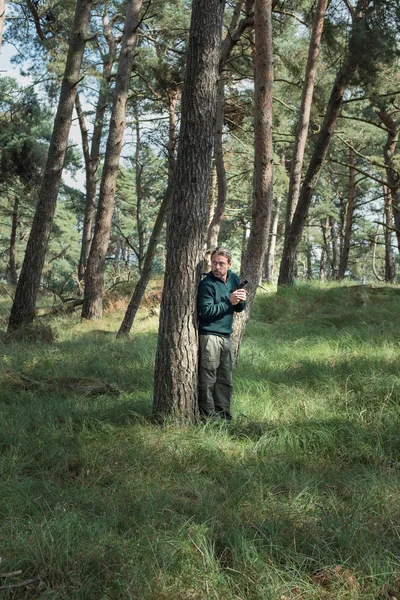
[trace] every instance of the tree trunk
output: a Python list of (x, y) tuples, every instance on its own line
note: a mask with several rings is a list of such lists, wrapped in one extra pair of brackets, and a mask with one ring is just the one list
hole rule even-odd
[(127, 0), (125, 22), (121, 44), (121, 51), (118, 64), (118, 71), (114, 90), (112, 111), (101, 182), (95, 228), (85, 275), (85, 282), (84, 301), (82, 311), (82, 318), (91, 319), (101, 319), (104, 284), (104, 273), (105, 263), (110, 234), (115, 201), (116, 184), (118, 175), (118, 167), (122, 148), (126, 118), (126, 112), (131, 74), (137, 35), (142, 0)]
[(252, 219), (249, 237), (242, 267), (242, 275), (249, 281), (248, 288), (246, 310), (235, 315), (233, 342), (234, 359), (237, 359), (238, 353), (257, 288), (260, 283), (270, 228), (273, 192), (273, 156), (272, 133), (272, 97), (273, 75), (272, 20), (272, 0), (254, 0), (254, 24), (255, 42), (254, 65), (254, 190), (252, 206)]
[(226, 172), (223, 153), (223, 137), (225, 93), (226, 67), (233, 48), (237, 44), (245, 30), (253, 24), (253, 19), (247, 17), (244, 19), (240, 20), (240, 15), (244, 4), (243, 0), (236, 3), (228, 33), (222, 43), (219, 67), (220, 76), (218, 84), (217, 95), (217, 106), (214, 149), (214, 155), (217, 178), (217, 203), (208, 227), (205, 258), (209, 266), (211, 254), (218, 244), (218, 238), (227, 198), (227, 187)]
[[(113, 35), (112, 30), (113, 20), (110, 24), (106, 9), (103, 15), (103, 33), (108, 45), (109, 52), (102, 58), (103, 62), (103, 69), (96, 109), (89, 157), (87, 163), (85, 159), (86, 177), (86, 196), (81, 249), (78, 271), (78, 277), (79, 281), (83, 281), (91, 246), (96, 208), (97, 192), (97, 176), (100, 159), (100, 149), (104, 124), (105, 113), (108, 105), (108, 98), (113, 66), (115, 62), (117, 43)], [(82, 133), (82, 126), (81, 119), (79, 119)]]
[(398, 248), (400, 253), (400, 176), (398, 172), (395, 168), (394, 161), (399, 134), (399, 130), (397, 125), (387, 111), (376, 111), (379, 117), (387, 129), (387, 140), (384, 149), (384, 158), (388, 183), (388, 187), (391, 192), (393, 215), (395, 226)]
[(393, 231), (393, 212), (391, 190), (385, 186), (384, 189), (384, 216), (385, 228), (384, 232), (385, 242), (385, 281), (392, 283), (395, 281), (396, 275), (395, 263), (392, 243)]
[(343, 96), (356, 69), (359, 56), (354, 41), (359, 24), (364, 15), (363, 11), (368, 4), (368, 0), (360, 0), (354, 10), (353, 25), (349, 43), (348, 53), (341, 68), (338, 73), (333, 86), (324, 119), (321, 128), (300, 193), (297, 207), (285, 239), (278, 284), (293, 284), (295, 276), (297, 253), (314, 191), (318, 182), (319, 176), (322, 169), (343, 101)]
[(267, 250), (264, 263), (264, 278), (266, 282), (272, 284), (273, 282), (275, 259), (276, 246), (278, 234), (278, 229), (280, 212), (281, 198), (277, 197), (275, 200), (272, 220), (270, 234), (269, 236)]
[(312, 249), (312, 244), (310, 240), (309, 240), (307, 235), (306, 246), (306, 270), (305, 274), (308, 281), (314, 280), (313, 279), (313, 270)]
[(227, 196), (227, 187), (226, 172), (223, 153), (223, 136), (224, 114), (225, 88), (225, 76), (222, 72), (218, 83), (217, 94), (216, 123), (215, 127), (214, 150), (214, 156), (217, 180), (217, 201), (213, 216), (208, 228), (206, 250), (207, 254), (211, 256), (212, 251), (217, 247), (219, 232), (225, 208)]
[(16, 260), (16, 236), (18, 227), (19, 209), (19, 199), (15, 195), (12, 216), (12, 221), (10, 242), (9, 255), (9, 271), (8, 282), (13, 285), (17, 285), (18, 277), (17, 273)]
[(142, 182), (142, 175), (143, 167), (140, 161), (141, 144), (140, 135), (140, 127), (138, 117), (136, 114), (136, 123), (135, 127), (136, 137), (135, 164), (135, 175), (136, 197), (137, 202), (136, 205), (136, 219), (138, 238), (137, 254), (139, 275), (142, 276), (143, 268), (143, 264), (145, 256), (145, 235), (142, 212), (143, 197)]
[(94, 3), (90, 0), (77, 0), (75, 13), (66, 65), (47, 160), (42, 181), (37, 205), (13, 305), (11, 311), (8, 328), (10, 330), (32, 323), (39, 286), (56, 207), (57, 199), (68, 142), (74, 104), (80, 77), (80, 72), (88, 30), (91, 10)]
[(118, 332), (117, 337), (127, 336), (129, 334), (151, 275), (153, 262), (159, 238), (170, 203), (172, 179), (175, 166), (175, 142), (176, 120), (176, 105), (178, 98), (178, 94), (176, 90), (174, 92), (168, 91), (169, 107), (169, 141), (167, 146), (168, 150), (168, 187), (157, 216), (149, 241), (144, 261), (140, 278), (136, 285), (131, 299)]
[(330, 228), (332, 244), (332, 260), (331, 264), (332, 272), (332, 280), (338, 280), (339, 264), (339, 255), (340, 257), (338, 246), (338, 234), (335, 219), (330, 215), (329, 220)]
[(325, 282), (327, 278), (327, 274), (326, 270), (327, 264), (327, 253), (326, 248), (325, 246), (321, 248), (320, 262), (319, 269), (319, 279), (321, 282)]
[(296, 135), (290, 170), (289, 186), (286, 217), (286, 230), (291, 225), (298, 201), (306, 141), (307, 140), (310, 117), (319, 52), (321, 39), (328, 0), (318, 0), (313, 25), (309, 47), (308, 56), (303, 87), (302, 96)]
[(354, 154), (354, 150), (351, 146), (349, 149), (349, 175), (348, 196), (348, 200), (346, 210), (346, 216), (343, 237), (343, 244), (340, 259), (338, 276), (340, 280), (344, 279), (348, 264), (349, 253), (351, 241), (353, 222), (355, 198), (355, 183)]
[(209, 187), (215, 125), (216, 97), (224, 3), (219, 0), (193, 0), (185, 79), (182, 100), (181, 125), (177, 160), (171, 199), (171, 209), (167, 226), (167, 255), (156, 359), (153, 409), (155, 414), (172, 414), (183, 420), (193, 420), (197, 407), (198, 342), (196, 297), (201, 271), (207, 213), (207, 200)]
[[(330, 264), (331, 266), (331, 245), (328, 233), (330, 228), (329, 217), (326, 217), (325, 221), (321, 219), (321, 226), (323, 241), (321, 256), (321, 260), (320, 275), (322, 267), (324, 272), (323, 275), (323, 280), (325, 281), (328, 275), (327, 270), (327, 265)], [(321, 280), (321, 274), (320, 278)]]

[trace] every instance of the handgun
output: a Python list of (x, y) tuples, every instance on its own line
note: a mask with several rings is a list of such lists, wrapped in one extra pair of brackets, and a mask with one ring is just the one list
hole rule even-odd
[(244, 279), (244, 280), (240, 282), (237, 288), (237, 289), (241, 289), (243, 288), (249, 283), (247, 279)]

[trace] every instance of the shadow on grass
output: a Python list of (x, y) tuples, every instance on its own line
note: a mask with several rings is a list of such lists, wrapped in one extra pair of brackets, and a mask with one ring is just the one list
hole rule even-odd
[[(0, 502), (5, 568), (21, 568), (27, 577), (40, 575), (41, 586), (63, 597), (86, 598), (102, 597), (106, 592), (114, 598), (124, 597), (159, 598), (161, 582), (179, 599), (193, 585), (204, 591), (204, 577), (217, 572), (222, 579), (220, 597), (232, 597), (223, 587), (239, 590), (242, 598), (266, 598), (276, 572), (281, 582), (296, 576), (325, 593), (330, 588), (318, 582), (322, 570), (328, 575), (337, 564), (352, 574), (353, 598), (377, 597), (377, 586), (389, 585), (398, 553), (398, 479), (399, 437), (395, 430), (367, 430), (360, 424), (339, 420), (328, 422), (302, 422), (278, 425), (237, 422), (227, 429), (214, 426), (194, 428), (156, 427), (139, 419), (136, 423), (122, 420), (123, 406), (114, 398), (115, 405), (104, 412), (94, 408), (81, 418), (78, 409), (72, 417), (73, 426), (51, 418), (34, 432), (24, 424), (14, 435), (13, 448), (19, 451), (12, 469), (3, 469), (4, 483)], [(245, 587), (248, 576), (257, 581), (256, 588)], [(333, 581), (332, 586), (346, 587), (350, 581)], [(44, 589), (32, 592), (31, 598), (39, 598)], [(375, 570), (377, 580), (371, 584), (371, 569)], [(173, 588), (173, 582), (179, 582), (180, 592)], [(190, 564), (190, 584), (186, 575)]]

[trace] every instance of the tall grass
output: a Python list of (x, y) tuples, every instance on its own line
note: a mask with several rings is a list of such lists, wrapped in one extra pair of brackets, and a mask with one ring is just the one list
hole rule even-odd
[[(140, 314), (131, 340), (115, 340), (121, 314), (111, 314), (100, 324), (81, 323), (76, 316), (51, 322), (57, 336), (55, 344), (26, 343), (1, 336), (2, 376), (0, 443), (0, 588), (4, 598), (131, 600), (255, 600), (316, 599), (387, 600), (400, 595), (400, 500), (399, 469), (400, 329), (398, 288), (303, 286), (260, 294), (249, 323), (234, 380), (233, 422), (227, 426), (211, 424), (191, 428), (168, 423), (161, 427), (151, 421), (152, 382), (157, 322)], [(91, 396), (83, 390), (88, 386), (114, 383), (121, 392)]]

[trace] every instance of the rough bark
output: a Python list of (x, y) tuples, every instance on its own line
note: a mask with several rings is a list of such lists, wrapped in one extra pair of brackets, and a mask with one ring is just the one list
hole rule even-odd
[(226, 36), (222, 43), (219, 67), (220, 77), (218, 82), (217, 95), (217, 105), (214, 148), (214, 156), (217, 178), (217, 201), (213, 215), (208, 227), (206, 247), (206, 260), (209, 261), (212, 251), (218, 246), (218, 238), (227, 198), (227, 187), (226, 172), (223, 153), (223, 132), (225, 112), (224, 110), (225, 98), (226, 68), (232, 51), (234, 47), (239, 41), (245, 29), (253, 24), (253, 19), (247, 18), (240, 20), (240, 16), (244, 1), (239, 1), (236, 4), (230, 25)]
[(82, 318), (97, 320), (102, 318), (102, 311), (104, 284), (104, 270), (115, 202), (115, 196), (119, 162), (122, 148), (126, 118), (126, 112), (131, 74), (136, 43), (140, 12), (142, 5), (142, 0), (127, 0), (125, 22), (121, 43), (121, 51), (118, 63), (118, 70), (113, 97), (112, 111), (101, 182), (95, 228), (85, 275), (85, 281), (84, 300), (82, 312)]
[(254, 185), (252, 208), (252, 218), (249, 237), (242, 267), (242, 274), (249, 282), (247, 289), (247, 303), (246, 310), (235, 315), (235, 320), (233, 340), (233, 353), (236, 361), (240, 346), (257, 288), (260, 283), (269, 234), (272, 208), (273, 188), (273, 155), (272, 132), (272, 98), (273, 76), (272, 21), (272, 0), (254, 0), (254, 26), (255, 40), (254, 63)]
[(56, 207), (57, 199), (68, 142), (74, 104), (80, 77), (80, 72), (88, 30), (91, 10), (94, 3), (90, 0), (77, 0), (75, 13), (67, 59), (56, 116), (47, 159), (33, 222), (10, 316), (8, 328), (12, 330), (32, 322), (43, 267)]
[(351, 146), (349, 149), (349, 172), (348, 195), (348, 199), (346, 209), (346, 215), (343, 236), (343, 241), (338, 274), (339, 279), (344, 279), (346, 270), (347, 270), (349, 254), (350, 249), (352, 232), (355, 201), (355, 187), (354, 150)]
[(135, 176), (136, 198), (136, 220), (138, 240), (137, 251), (138, 268), (140, 276), (142, 275), (145, 256), (145, 234), (142, 211), (143, 200), (142, 179), (142, 175), (143, 167), (140, 158), (141, 149), (140, 128), (138, 117), (136, 115), (136, 123), (135, 127), (136, 137), (135, 162)]
[(193, 420), (197, 409), (198, 339), (196, 305), (197, 290), (201, 272), (207, 213), (207, 200), (209, 187), (215, 125), (216, 97), (224, 3), (219, 0), (193, 0), (186, 69), (182, 99), (182, 116), (175, 175), (171, 199), (171, 208), (167, 225), (167, 255), (156, 359), (153, 409), (155, 414), (172, 414), (183, 420)]
[(384, 189), (384, 220), (385, 226), (384, 230), (385, 246), (385, 281), (391, 283), (395, 281), (396, 276), (396, 272), (394, 255), (392, 241), (394, 220), (393, 219), (393, 210), (391, 190), (385, 186)]
[(19, 199), (15, 195), (12, 216), (12, 221), (10, 241), (9, 256), (8, 282), (13, 285), (17, 285), (18, 277), (17, 273), (16, 258), (16, 238), (18, 226), (19, 212)]
[[(107, 9), (103, 16), (103, 31), (108, 47), (108, 53), (102, 57), (103, 65), (103, 70), (100, 82), (99, 92), (96, 107), (95, 117), (89, 155), (85, 158), (86, 180), (86, 195), (83, 225), (81, 250), (78, 269), (78, 277), (79, 281), (83, 281), (91, 246), (96, 208), (97, 192), (97, 176), (100, 159), (100, 149), (104, 124), (105, 113), (108, 105), (109, 90), (112, 77), (112, 71), (116, 58), (117, 42), (112, 33), (112, 28), (115, 18), (109, 23)], [(83, 119), (79, 117), (79, 122), (81, 129), (83, 144), (84, 142), (84, 132), (86, 129)]]
[(295, 278), (297, 253), (314, 191), (318, 182), (320, 173), (323, 166), (343, 101), (344, 94), (357, 67), (359, 55), (355, 48), (354, 39), (358, 25), (364, 16), (364, 11), (368, 4), (368, 0), (359, 0), (353, 15), (353, 27), (349, 42), (348, 52), (334, 82), (324, 119), (316, 143), (301, 189), (295, 213), (291, 224), (286, 235), (280, 269), (278, 285), (293, 284)]
[(169, 110), (169, 141), (167, 146), (168, 150), (168, 188), (161, 205), (149, 240), (140, 278), (136, 285), (131, 299), (118, 332), (117, 337), (127, 336), (129, 334), (151, 275), (153, 262), (159, 238), (169, 206), (170, 200), (170, 193), (175, 164), (175, 155), (176, 105), (179, 94), (175, 91), (172, 93), (168, 90)]
[(398, 248), (400, 253), (400, 175), (394, 167), (394, 161), (399, 135), (399, 128), (387, 111), (378, 111), (377, 113), (380, 119), (387, 129), (387, 140), (384, 149), (384, 158), (386, 169), (387, 180), (392, 200), (392, 207), (396, 233)]
[(290, 227), (297, 204), (299, 195), (305, 148), (308, 134), (309, 125), (317, 66), (321, 39), (328, 0), (318, 0), (312, 30), (305, 73), (300, 110), (294, 147), (290, 170), (289, 187), (288, 194), (286, 218), (286, 229)]

